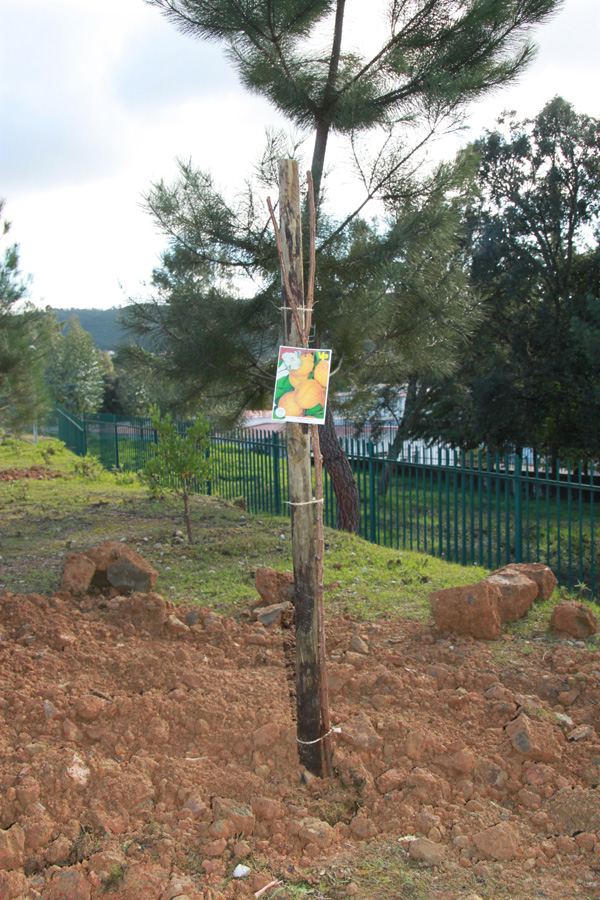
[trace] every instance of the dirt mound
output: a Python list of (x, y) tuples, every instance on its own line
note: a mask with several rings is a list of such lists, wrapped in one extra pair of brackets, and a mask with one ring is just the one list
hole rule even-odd
[[(296, 881), (314, 865), (359, 856), (377, 841), (446, 874), (446, 886), (465, 869), (482, 877), (501, 870), (505, 882), (544, 877), (545, 897), (599, 896), (595, 872), (600, 863), (600, 740), (597, 733), (600, 690), (600, 654), (575, 641), (532, 643), (530, 655), (511, 662), (508, 641), (490, 647), (467, 638), (445, 640), (432, 628), (391, 619), (367, 624), (346, 617), (327, 624), (336, 775), (330, 783), (304, 775), (299, 767), (284, 648), (285, 631), (194, 607), (175, 607), (156, 594), (72, 596), (64, 590), (52, 597), (4, 593), (0, 603), (0, 897), (92, 900), (109, 896), (150, 900), (189, 900), (250, 897), (274, 879)], [(241, 862), (251, 869), (249, 877), (231, 880), (231, 872)]]
[(0, 470), (0, 482), (8, 482), (25, 479), (44, 480), (50, 480), (62, 477), (62, 473), (43, 466), (33, 466), (26, 468), (15, 468)]

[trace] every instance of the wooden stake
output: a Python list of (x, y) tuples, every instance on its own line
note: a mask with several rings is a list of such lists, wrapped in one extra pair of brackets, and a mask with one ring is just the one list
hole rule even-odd
[[(317, 582), (314, 516), (312, 488), (309, 430), (307, 424), (287, 423), (289, 491), (291, 507), (293, 563), (295, 588), (297, 734), (300, 761), (313, 774), (322, 776), (320, 688), (318, 641)], [(291, 346), (306, 345), (306, 314), (304, 308), (301, 213), (298, 167), (294, 160), (280, 160), (279, 168), (280, 223), (284, 306), (296, 307), (289, 332), (284, 335), (284, 341)]]

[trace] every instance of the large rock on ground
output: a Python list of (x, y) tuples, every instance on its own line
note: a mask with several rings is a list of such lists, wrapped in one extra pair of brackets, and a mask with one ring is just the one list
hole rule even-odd
[(525, 758), (540, 762), (553, 763), (558, 762), (562, 755), (561, 749), (558, 742), (552, 725), (531, 719), (522, 711), (517, 718), (512, 721), (506, 726), (505, 731), (515, 750), (522, 754)]
[(282, 572), (278, 572), (271, 568), (265, 567), (261, 567), (256, 569), (255, 578), (255, 587), (260, 596), (260, 606), (269, 606), (276, 605), (288, 602), (294, 603), (294, 579), (292, 573)]
[(65, 559), (61, 588), (76, 593), (85, 592), (90, 586), (102, 588), (114, 587), (121, 591), (137, 591), (145, 593), (150, 592), (157, 578), (158, 573), (141, 555), (120, 542), (109, 541), (90, 548), (79, 554), (71, 554)]
[(430, 594), (430, 602), (434, 619), (438, 628), (443, 631), (470, 635), (476, 638), (490, 640), (496, 639), (500, 635), (501, 621), (499, 610), (500, 593), (499, 588), (488, 580), (484, 580), (475, 584), (438, 590)]
[(558, 632), (565, 633), (577, 638), (585, 638), (597, 633), (600, 629), (598, 619), (587, 605), (576, 601), (563, 601), (556, 606), (552, 612), (550, 624), (552, 629)]
[(521, 572), (506, 568), (492, 574), (485, 579), (489, 583), (495, 585), (500, 590), (500, 597), (498, 603), (498, 607), (501, 623), (516, 621), (521, 618), (530, 608), (538, 595), (538, 586), (536, 582)]
[(138, 629), (147, 631), (150, 633), (161, 634), (168, 618), (166, 602), (159, 594), (153, 592), (146, 594), (137, 592), (128, 597), (118, 597), (111, 600), (106, 621), (120, 625), (131, 623)]
[(519, 840), (517, 832), (508, 822), (502, 822), (473, 835), (473, 842), (480, 853), (487, 857), (497, 860), (509, 860), (514, 858), (519, 850)]
[(535, 562), (529, 562), (527, 563), (511, 563), (499, 569), (491, 574), (494, 575), (501, 573), (514, 571), (522, 574), (536, 583), (538, 587), (538, 594), (536, 599), (540, 601), (545, 601), (551, 596), (558, 583), (556, 577), (549, 566)]

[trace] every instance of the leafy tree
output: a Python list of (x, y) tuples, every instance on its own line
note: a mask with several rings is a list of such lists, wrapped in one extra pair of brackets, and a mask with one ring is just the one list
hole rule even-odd
[[(417, 0), (390, 0), (387, 6), (388, 34), (370, 58), (342, 47), (346, 0), (286, 0), (280, 3), (242, 4), (234, 0), (147, 0), (162, 10), (182, 30), (198, 38), (223, 41), (245, 87), (268, 98), (289, 121), (314, 138), (311, 168), (318, 202), (321, 198), (328, 138), (334, 132), (349, 139), (365, 189), (364, 200), (357, 209), (345, 211), (334, 228), (326, 228), (321, 214), (319, 268), (323, 269), (325, 249), (333, 247), (369, 200), (402, 196), (413, 190), (411, 174), (417, 151), (436, 131), (458, 120), (467, 103), (515, 77), (533, 54), (526, 37), (528, 27), (546, 18), (558, 5), (558, 0), (506, 0), (501, 4), (487, 0)], [(165, 269), (187, 259), (188, 291), (198, 272), (201, 291), (218, 323), (225, 317), (223, 340), (214, 349), (227, 345), (234, 357), (232, 373), (241, 361), (258, 355), (262, 343), (261, 322), (273, 319), (272, 298), (261, 285), (251, 302), (234, 304), (214, 282), (208, 287), (205, 279), (227, 266), (253, 273), (257, 252), (259, 268), (273, 257), (272, 243), (265, 237), (266, 221), (261, 224), (262, 241), (243, 239), (255, 234), (255, 197), (251, 191), (237, 209), (226, 203), (207, 176), (197, 176), (197, 207), (190, 206), (183, 185), (194, 180), (188, 171), (177, 187), (160, 186), (149, 199), (150, 208), (177, 245), (170, 250)], [(339, 525), (356, 531), (359, 514), (358, 494), (346, 459), (341, 457), (330, 413), (322, 432), (322, 452), (338, 498), (338, 508), (349, 512)], [(361, 144), (361, 136), (380, 137), (380, 148), (370, 161)], [(316, 337), (327, 335), (322, 305), (316, 311)], [(184, 299), (179, 282), (168, 298)], [(248, 326), (244, 335), (230, 335), (232, 322), (237, 329)], [(259, 355), (255, 383), (266, 368)], [(218, 338), (212, 320), (206, 329)], [(173, 219), (179, 219), (180, 227), (172, 231)], [(376, 241), (373, 250), (380, 250), (385, 242)]]
[(103, 373), (107, 370), (102, 354), (98, 351), (90, 334), (82, 329), (77, 316), (70, 318), (67, 334), (58, 331), (54, 334), (51, 359), (46, 371), (46, 380), (57, 402), (66, 409), (80, 416), (86, 412), (95, 413), (101, 406), (104, 389)]
[(159, 496), (165, 493), (170, 493), (180, 498), (183, 503), (183, 516), (189, 543), (194, 543), (190, 512), (190, 498), (192, 494), (204, 488), (212, 473), (212, 462), (207, 455), (210, 444), (208, 424), (200, 416), (188, 425), (185, 432), (181, 431), (168, 413), (162, 418), (158, 409), (154, 407), (152, 413), (152, 424), (157, 433), (158, 442), (153, 447), (153, 454), (140, 474), (141, 480), (146, 483), (152, 496)]
[(500, 120), (500, 129), (487, 134), (476, 145), (481, 157), (479, 178), (481, 197), (471, 216), (471, 270), (475, 286), (483, 300), (488, 315), (464, 355), (459, 376), (431, 386), (418, 433), (472, 447), (483, 442), (494, 450), (531, 446), (554, 455), (587, 456), (600, 453), (600, 444), (594, 423), (598, 421), (598, 359), (595, 340), (600, 300), (598, 289), (598, 228), (600, 221), (600, 121), (575, 112), (570, 104), (557, 96), (531, 121)]
[[(26, 300), (29, 285), (20, 273), (18, 244), (5, 249), (0, 261), (0, 429), (9, 428), (14, 430), (32, 422), (46, 413), (48, 408), (48, 398), (43, 379), (43, 373), (49, 333), (45, 314), (33, 308)], [(10, 225), (6, 220), (2, 221), (4, 202), (0, 200), (0, 223), (3, 237), (8, 233)]]

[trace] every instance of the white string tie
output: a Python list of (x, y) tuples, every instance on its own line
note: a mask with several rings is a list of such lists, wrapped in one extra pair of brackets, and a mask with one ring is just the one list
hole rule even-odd
[(322, 741), (326, 738), (333, 733), (337, 733), (341, 734), (343, 730), (339, 727), (332, 727), (327, 733), (315, 740), (307, 741), (303, 741), (297, 738), (297, 743), (304, 745), (313, 745), (318, 743)]
[(299, 506), (310, 505), (318, 503), (324, 503), (323, 497), (318, 499), (314, 498), (309, 501), (300, 502), (284, 501), (285, 505), (295, 506)]

